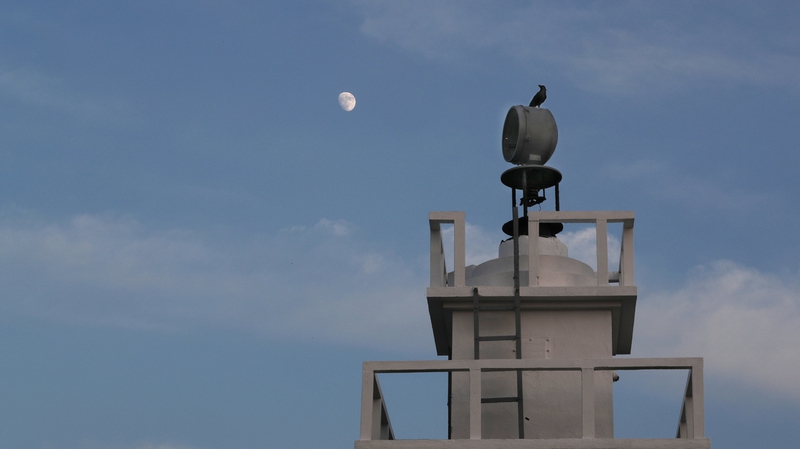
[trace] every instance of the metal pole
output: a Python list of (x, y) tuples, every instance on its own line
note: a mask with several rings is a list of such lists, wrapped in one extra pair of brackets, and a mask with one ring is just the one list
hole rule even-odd
[[(515, 189), (512, 188), (513, 216), (513, 228), (514, 274), (513, 276), (514, 284), (516, 352), (516, 358), (521, 360), (521, 319), (520, 278), (519, 255), (519, 229), (518, 210)], [(516, 370), (517, 395), (518, 415), (518, 433), (520, 439), (524, 439), (524, 409), (522, 389), (522, 370)], [(527, 192), (527, 174), (523, 171), (523, 202), (527, 216), (527, 204), (526, 200)], [(529, 234), (528, 239), (532, 238)]]
[(560, 211), (560, 200), (559, 187), (559, 183), (555, 183), (555, 209), (556, 211)]

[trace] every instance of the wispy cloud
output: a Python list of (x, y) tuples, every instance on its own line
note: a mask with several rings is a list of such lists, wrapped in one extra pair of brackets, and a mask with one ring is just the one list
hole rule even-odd
[(130, 111), (122, 102), (108, 99), (99, 99), (78, 91), (66, 85), (63, 80), (32, 69), (20, 67), (8, 68), (0, 65), (0, 97), (6, 97), (27, 105), (67, 114), (75, 117), (83, 121), (92, 122), (97, 121), (106, 122), (120, 120), (122, 116), (127, 120), (131, 117)]
[[(366, 345), (396, 345), (399, 349), (428, 347), (430, 342), (424, 291), (425, 274), (391, 254), (375, 250), (359, 239), (357, 229), (346, 221), (323, 219), (311, 227), (297, 226), (268, 237), (256, 236), (245, 242), (224, 242), (186, 230), (152, 230), (131, 219), (101, 215), (79, 215), (60, 223), (43, 223), (11, 217), (0, 223), (0, 278), (5, 290), (1, 305), (6, 311), (77, 323), (175, 330), (206, 326), (239, 328), (277, 338), (323, 339), (327, 341)], [(404, 334), (404, 342), (396, 338)]]
[(639, 160), (630, 162), (607, 164), (600, 169), (600, 175), (618, 182), (636, 184), (638, 189), (662, 200), (682, 203), (694, 210), (706, 213), (710, 211), (723, 212), (765, 210), (778, 208), (779, 197), (756, 191), (742, 189), (742, 182), (736, 182), (728, 175), (717, 173), (708, 173), (701, 178), (662, 161), (648, 160)]
[[(489, 51), (507, 56), (525, 70), (552, 66), (586, 89), (620, 95), (662, 91), (686, 84), (723, 82), (755, 84), (762, 83), (796, 86), (796, 74), (800, 68), (800, 56), (789, 46), (772, 46), (766, 51), (761, 33), (751, 30), (745, 19), (736, 20), (733, 14), (721, 19), (718, 8), (704, 13), (690, 4), (672, 5), (666, 11), (656, 4), (647, 7), (641, 4), (553, 3), (538, 2), (517, 8), (482, 2), (358, 2), (364, 18), (360, 31), (371, 37), (432, 59), (466, 61), (474, 54)], [(782, 41), (797, 39), (797, 31), (788, 28), (772, 32), (791, 35), (773, 38)], [(670, 22), (663, 20), (663, 13), (676, 14)]]

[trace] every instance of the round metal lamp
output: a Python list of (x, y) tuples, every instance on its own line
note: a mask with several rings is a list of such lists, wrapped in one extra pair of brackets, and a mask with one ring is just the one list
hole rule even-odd
[(506, 117), (502, 134), (502, 145), (503, 155), (506, 161), (518, 165), (543, 165), (552, 155), (558, 142), (558, 131), (554, 117), (548, 109), (529, 107), (518, 105), (511, 108)]

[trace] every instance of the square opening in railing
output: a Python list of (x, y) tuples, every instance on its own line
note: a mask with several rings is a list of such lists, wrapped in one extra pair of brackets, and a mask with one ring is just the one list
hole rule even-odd
[(614, 418), (615, 438), (675, 438), (681, 414), (689, 370), (621, 370), (616, 372), (620, 379), (613, 384), (614, 400)]
[[(496, 228), (486, 228), (482, 226), (465, 223), (465, 266), (478, 265), (489, 260), (496, 259), (499, 254), (500, 243), (509, 237), (503, 233), (499, 226)], [(448, 271), (452, 271), (454, 266), (454, 226), (451, 224), (441, 224), (441, 231), (446, 263)]]
[(390, 374), (377, 374), (390, 422), (396, 439), (448, 439), (448, 373), (395, 373)]
[[(597, 270), (597, 251), (596, 226), (593, 224), (577, 223), (565, 223), (563, 231), (557, 235), (558, 239), (565, 244), (568, 249), (568, 257), (576, 259), (589, 265), (593, 270)], [(607, 223), (607, 237), (608, 271), (615, 272), (619, 270), (619, 262), (622, 228), (622, 223)]]

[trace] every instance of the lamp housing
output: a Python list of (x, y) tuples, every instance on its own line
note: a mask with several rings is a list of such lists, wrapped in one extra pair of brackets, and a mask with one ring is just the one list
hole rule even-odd
[(555, 149), (558, 139), (558, 130), (553, 114), (547, 109), (518, 105), (510, 108), (506, 117), (502, 134), (502, 149), (504, 158), (508, 162), (519, 165), (543, 165), (549, 160)]

